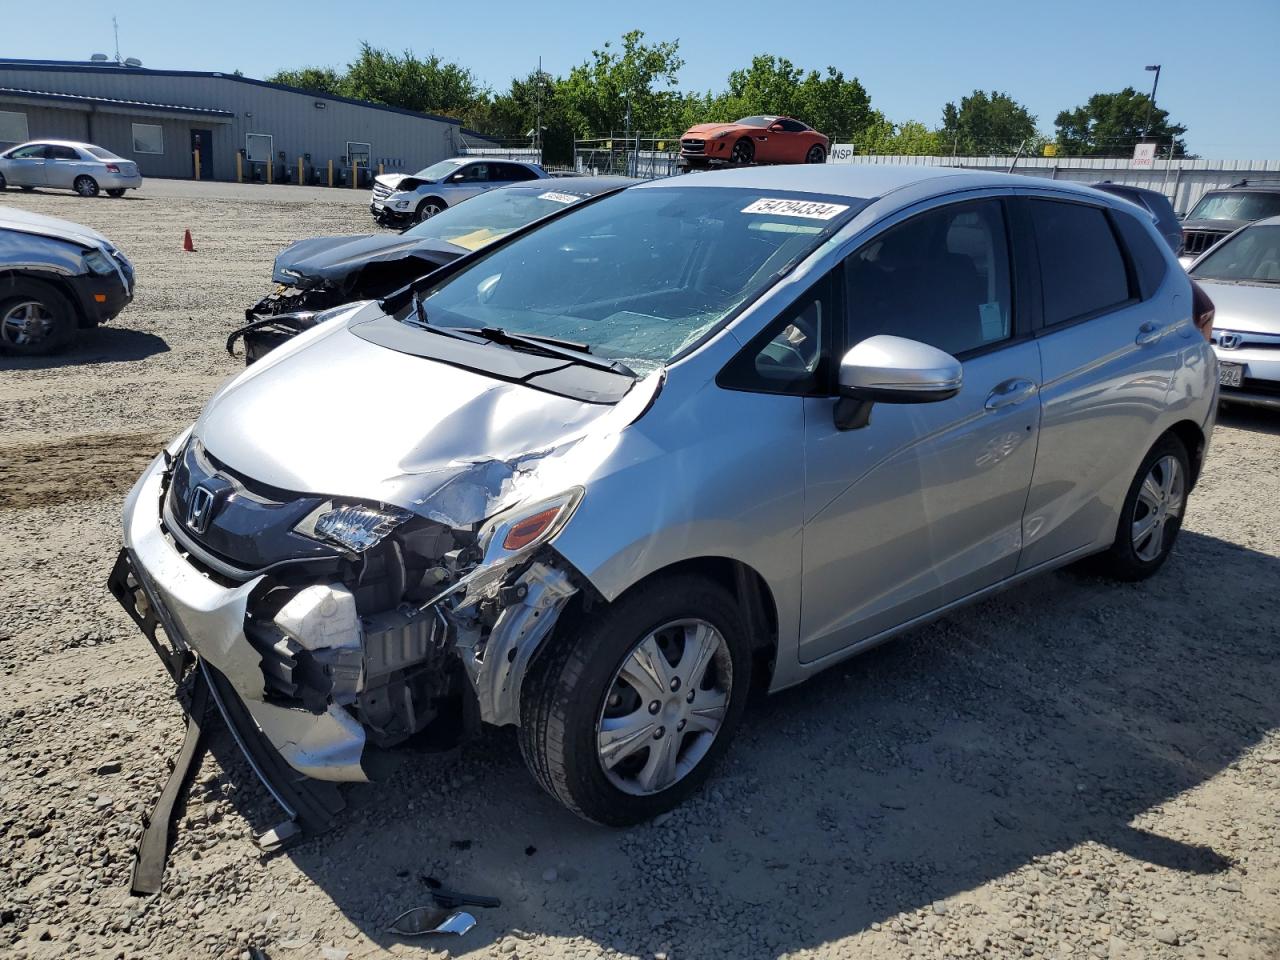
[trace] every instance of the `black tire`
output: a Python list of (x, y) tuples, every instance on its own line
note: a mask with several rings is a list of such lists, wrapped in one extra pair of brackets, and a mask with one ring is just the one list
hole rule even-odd
[[(63, 349), (73, 340), (77, 327), (77, 315), (71, 300), (57, 287), (45, 281), (26, 277), (0, 278), (0, 350), (19, 355), (46, 355)], [(8, 321), (11, 312), (25, 303), (39, 303), (48, 314), (50, 328), (37, 339), (24, 343), (14, 324)]]
[(754, 160), (754, 144), (749, 138), (744, 137), (735, 142), (731, 150), (730, 164), (751, 164)]
[[(699, 787), (727, 747), (739, 723), (748, 695), (752, 662), (745, 623), (735, 599), (721, 586), (698, 575), (656, 580), (628, 594), (605, 609), (567, 624), (554, 635), (532, 664), (521, 691), (520, 748), (526, 764), (542, 787), (571, 811), (588, 821), (611, 826), (626, 826), (645, 821), (678, 805)], [(686, 774), (664, 790), (642, 795), (620, 790), (605, 773), (597, 751), (597, 726), (617, 671), (641, 641), (660, 626), (682, 619), (702, 619), (719, 631), (731, 663), (732, 680), (723, 722), (706, 752)]]
[(423, 200), (415, 211), (414, 222), (419, 223), (423, 222), (436, 214), (445, 210), (449, 207), (443, 200), (437, 197), (430, 197)]
[(93, 177), (86, 175), (81, 175), (74, 180), (73, 184), (73, 188), (81, 197), (92, 198), (98, 196), (99, 192), (99, 186), (97, 182)]
[(7, 182), (3, 174), (0, 172), (0, 191), (3, 191), (7, 189)]
[(24, 192), (32, 192), (36, 189), (33, 186), (21, 185), (20, 190)]
[(106, 193), (113, 198), (119, 198), (124, 196), (127, 188), (107, 188)]
[[(1109, 550), (1089, 560), (1086, 566), (1094, 573), (1125, 582), (1136, 582), (1152, 576), (1163, 566), (1174, 547), (1185, 511), (1190, 484), (1189, 458), (1184, 443), (1173, 434), (1164, 434), (1144, 458), (1129, 489), (1122, 508), (1115, 539)], [(1145, 482), (1157, 464), (1170, 457), (1175, 461), (1181, 477), (1181, 503), (1176, 515), (1170, 512), (1162, 522), (1163, 530), (1158, 552), (1153, 557), (1143, 558), (1134, 542), (1134, 523), (1148, 516), (1150, 509), (1140, 496)]]
[(809, 164), (821, 164), (826, 162), (826, 153), (823, 147), (816, 144), (807, 151), (805, 162)]

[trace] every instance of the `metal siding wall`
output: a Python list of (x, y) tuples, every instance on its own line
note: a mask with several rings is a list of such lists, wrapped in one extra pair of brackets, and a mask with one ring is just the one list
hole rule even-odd
[[(175, 77), (130, 70), (52, 71), (0, 68), (0, 85), (27, 89), (214, 108), (235, 113), (230, 124), (196, 116), (165, 122), (166, 158), (161, 176), (190, 177), (189, 130), (193, 128), (213, 129), (214, 170), (218, 179), (235, 179), (235, 152), (244, 147), (246, 133), (271, 133), (275, 152), (285, 151), (286, 161), (295, 171), (298, 156), (310, 152), (313, 164), (323, 167), (331, 157), (338, 169), (349, 141), (369, 142), (374, 165), (382, 158), (402, 161), (401, 165), (386, 168), (412, 171), (462, 151), (462, 139), (459, 125), (328, 100), (324, 109), (315, 108), (316, 96), (244, 83), (228, 77)], [(114, 145), (102, 144), (139, 163), (146, 175), (148, 155), (133, 155), (131, 136), (124, 145), (128, 153)], [(182, 133), (173, 146), (181, 148), (182, 162), (171, 159), (171, 123)], [(159, 122), (146, 118), (138, 118), (140, 122)]]
[[(33, 139), (37, 138), (79, 140), (85, 136), (87, 112), (53, 108), (39, 107), (0, 99), (0, 110), (26, 114), (29, 137)], [(6, 148), (12, 144), (0, 142), (0, 147)]]

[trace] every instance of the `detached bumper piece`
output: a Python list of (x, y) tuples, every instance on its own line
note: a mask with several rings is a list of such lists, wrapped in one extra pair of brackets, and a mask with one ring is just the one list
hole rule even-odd
[[(142, 631), (176, 682), (181, 682), (191, 663), (197, 665), (193, 686), (193, 718), (197, 712), (195, 706), (201, 690), (206, 690), (253, 771), (290, 821), (295, 821), (306, 833), (321, 833), (330, 828), (345, 805), (336, 783), (319, 781), (299, 773), (289, 765), (259, 727), (226, 676), (206, 661), (196, 658), (167, 616), (163, 607), (147, 587), (145, 577), (139, 576), (127, 550), (121, 551), (108, 582), (109, 589)], [(157, 632), (157, 627), (163, 630), (164, 641)]]
[(255, 319), (232, 332), (226, 342), (226, 350), (233, 358), (237, 356), (235, 349), (237, 340), (244, 340), (244, 358), (247, 367), (277, 347), (315, 325), (314, 314), (303, 312)]

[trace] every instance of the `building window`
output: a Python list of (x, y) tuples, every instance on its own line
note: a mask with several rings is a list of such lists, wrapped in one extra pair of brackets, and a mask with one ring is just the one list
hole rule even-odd
[(133, 152), (139, 154), (164, 154), (164, 146), (163, 129), (160, 125), (132, 123)]
[(28, 130), (27, 115), (23, 112), (0, 111), (0, 144), (11, 143), (23, 143), (30, 139)]
[(250, 133), (246, 135), (246, 159), (250, 162), (257, 162), (265, 163), (273, 161), (273, 135)]
[(371, 147), (370, 143), (348, 141), (346, 145), (347, 149), (347, 165), (358, 164), (361, 169), (369, 169), (371, 161)]

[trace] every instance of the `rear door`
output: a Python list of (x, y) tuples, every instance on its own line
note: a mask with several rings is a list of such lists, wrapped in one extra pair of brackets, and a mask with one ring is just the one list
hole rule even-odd
[(1089, 546), (1111, 541), (1120, 507), (1140, 461), (1154, 441), (1154, 426), (1167, 409), (1166, 400), (1178, 360), (1171, 340), (1177, 300), (1140, 287), (1138, 265), (1132, 263), (1116, 217), (1128, 216), (1072, 195), (1026, 190), (1018, 211), (1026, 218), (1038, 257), (1042, 319), (1038, 337), (1043, 371), (1040, 440), (1024, 524), (1024, 548), (1018, 569), (1025, 570)]
[(1017, 565), (1022, 516), (1033, 468), (1039, 416), (1039, 351), (1018, 305), (1024, 293), (1014, 281), (1005, 201), (997, 196), (933, 206), (888, 228), (847, 259), (844, 268), (844, 344), (835, 354), (872, 335), (887, 333), (929, 343), (962, 360), (964, 381), (960, 393), (945, 402), (875, 405), (866, 428), (840, 431), (833, 422), (833, 400), (813, 397), (805, 399), (806, 475), (800, 660), (810, 663), (881, 634), (1013, 575)]
[(47, 147), (45, 173), (47, 186), (71, 189), (76, 178), (83, 173), (89, 172), (87, 163), (82, 160), (78, 151), (69, 146), (53, 144)]
[(6, 162), (7, 166), (6, 179), (9, 183), (19, 186), (44, 186), (46, 182), (45, 174), (47, 144), (32, 144), (23, 147), (10, 154)]

